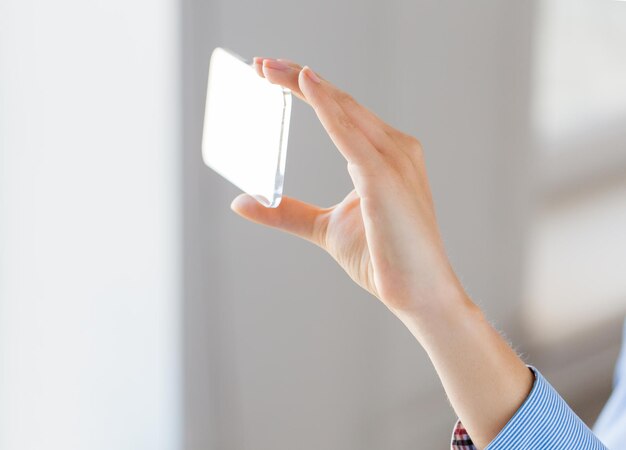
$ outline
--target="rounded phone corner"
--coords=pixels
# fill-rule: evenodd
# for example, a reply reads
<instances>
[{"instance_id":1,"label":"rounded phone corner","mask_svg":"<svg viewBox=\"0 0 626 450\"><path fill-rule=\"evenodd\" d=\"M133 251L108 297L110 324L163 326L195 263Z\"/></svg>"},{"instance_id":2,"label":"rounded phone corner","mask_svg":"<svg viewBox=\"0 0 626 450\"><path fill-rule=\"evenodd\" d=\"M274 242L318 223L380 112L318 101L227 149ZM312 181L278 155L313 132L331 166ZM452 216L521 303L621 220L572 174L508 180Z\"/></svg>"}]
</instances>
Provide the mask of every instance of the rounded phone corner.
<instances>
[{"instance_id":1,"label":"rounded phone corner","mask_svg":"<svg viewBox=\"0 0 626 450\"><path fill-rule=\"evenodd\" d=\"M276 194L270 199L262 195L253 195L254 198L260 203L264 206L268 208L274 208L278 207L281 202L282 199L282 195L278 194Z\"/></svg>"},{"instance_id":2,"label":"rounded phone corner","mask_svg":"<svg viewBox=\"0 0 626 450\"><path fill-rule=\"evenodd\" d=\"M237 59L244 63L249 65L250 63L248 60L235 52L227 48L221 47L215 47L211 53L209 64L209 68L214 58L216 58L220 56L220 54L226 54L236 58Z\"/></svg>"}]
</instances>

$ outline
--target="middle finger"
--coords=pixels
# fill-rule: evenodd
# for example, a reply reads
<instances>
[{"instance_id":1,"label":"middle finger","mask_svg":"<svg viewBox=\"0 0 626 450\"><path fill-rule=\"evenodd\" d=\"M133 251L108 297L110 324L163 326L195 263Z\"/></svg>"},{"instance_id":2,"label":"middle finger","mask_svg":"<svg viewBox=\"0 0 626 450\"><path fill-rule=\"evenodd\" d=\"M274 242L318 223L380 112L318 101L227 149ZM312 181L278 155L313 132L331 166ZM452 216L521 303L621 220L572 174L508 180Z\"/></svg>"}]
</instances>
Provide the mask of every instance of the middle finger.
<instances>
[{"instance_id":1,"label":"middle finger","mask_svg":"<svg viewBox=\"0 0 626 450\"><path fill-rule=\"evenodd\" d=\"M391 135L394 130L371 111L360 104L351 96L333 85L322 77L320 77L326 84L332 96L339 104L346 114L352 118L354 122L371 141L381 149L386 148L394 144ZM280 85L288 88L299 98L308 103L309 103L299 87L298 80L299 73L302 68L301 66L288 60L264 58L257 63L257 59L255 57L255 63L260 65L265 78L272 83Z\"/></svg>"}]
</instances>

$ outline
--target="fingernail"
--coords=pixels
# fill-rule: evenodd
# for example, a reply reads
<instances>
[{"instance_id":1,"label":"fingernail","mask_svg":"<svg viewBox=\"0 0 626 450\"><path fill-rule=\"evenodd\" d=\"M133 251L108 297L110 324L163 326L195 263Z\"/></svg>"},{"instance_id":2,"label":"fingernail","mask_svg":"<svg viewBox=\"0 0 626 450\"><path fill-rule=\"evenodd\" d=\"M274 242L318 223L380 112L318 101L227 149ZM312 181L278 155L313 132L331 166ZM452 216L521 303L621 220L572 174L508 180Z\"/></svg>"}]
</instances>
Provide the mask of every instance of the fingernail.
<instances>
[{"instance_id":1,"label":"fingernail","mask_svg":"<svg viewBox=\"0 0 626 450\"><path fill-rule=\"evenodd\" d=\"M264 59L263 62L263 66L272 69L286 71L291 69L288 65L280 61L271 59Z\"/></svg>"},{"instance_id":2,"label":"fingernail","mask_svg":"<svg viewBox=\"0 0 626 450\"><path fill-rule=\"evenodd\" d=\"M309 66L306 66L302 69L305 71L305 75L309 77L312 81L318 84L322 81L321 80Z\"/></svg>"}]
</instances>

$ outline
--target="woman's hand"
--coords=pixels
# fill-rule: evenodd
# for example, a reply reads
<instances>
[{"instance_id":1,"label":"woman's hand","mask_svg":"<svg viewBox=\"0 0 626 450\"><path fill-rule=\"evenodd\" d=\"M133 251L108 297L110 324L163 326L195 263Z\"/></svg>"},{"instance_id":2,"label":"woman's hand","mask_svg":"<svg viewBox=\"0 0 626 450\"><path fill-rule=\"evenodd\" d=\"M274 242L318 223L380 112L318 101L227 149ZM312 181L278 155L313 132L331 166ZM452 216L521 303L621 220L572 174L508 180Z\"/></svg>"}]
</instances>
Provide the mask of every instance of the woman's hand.
<instances>
[{"instance_id":1,"label":"woman's hand","mask_svg":"<svg viewBox=\"0 0 626 450\"><path fill-rule=\"evenodd\" d=\"M276 209L265 208L248 195L242 194L233 201L231 208L245 218L295 234L324 248L358 284L376 296L397 315L414 314L449 299L460 291L460 287L447 259L439 232L425 168L422 148L418 140L391 127L348 95L306 67L302 67L290 61L255 58L254 65L258 73L272 83L282 85L313 107L321 122L345 160L355 188L339 204L323 209L285 196Z\"/></svg>"},{"instance_id":2,"label":"woman's hand","mask_svg":"<svg viewBox=\"0 0 626 450\"><path fill-rule=\"evenodd\" d=\"M399 317L425 349L439 376L450 401L478 448L484 448L498 433L526 398L533 382L532 373L465 294L448 262L440 236L424 164L422 147L416 139L391 127L346 94L308 68L283 60L255 58L255 67L259 75L285 87L312 106L329 135L346 160L354 188L340 203L329 208L321 208L285 197L277 209L265 208L250 196L241 195L232 202L233 210L251 220L289 232L309 240L327 250L356 282L376 296Z\"/></svg>"}]
</instances>

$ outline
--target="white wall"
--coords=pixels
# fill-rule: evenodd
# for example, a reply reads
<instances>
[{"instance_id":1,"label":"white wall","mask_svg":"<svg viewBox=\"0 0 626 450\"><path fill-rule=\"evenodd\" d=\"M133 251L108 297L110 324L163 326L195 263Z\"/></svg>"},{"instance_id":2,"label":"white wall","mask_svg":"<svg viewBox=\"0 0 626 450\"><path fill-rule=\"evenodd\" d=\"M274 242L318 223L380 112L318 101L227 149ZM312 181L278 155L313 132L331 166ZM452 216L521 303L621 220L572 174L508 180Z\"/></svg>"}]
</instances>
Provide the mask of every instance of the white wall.
<instances>
[{"instance_id":1,"label":"white wall","mask_svg":"<svg viewBox=\"0 0 626 450\"><path fill-rule=\"evenodd\" d=\"M178 4L173 0L140 1L4 0L0 3L0 450L77 449L104 450L173 449L178 447L180 422L178 323L179 258L178 159L179 119L178 86Z\"/></svg>"}]
</instances>

